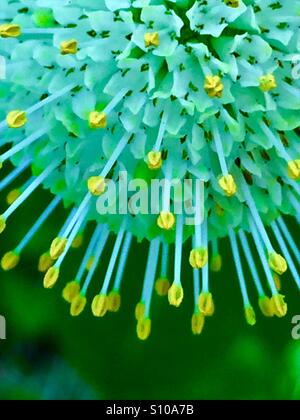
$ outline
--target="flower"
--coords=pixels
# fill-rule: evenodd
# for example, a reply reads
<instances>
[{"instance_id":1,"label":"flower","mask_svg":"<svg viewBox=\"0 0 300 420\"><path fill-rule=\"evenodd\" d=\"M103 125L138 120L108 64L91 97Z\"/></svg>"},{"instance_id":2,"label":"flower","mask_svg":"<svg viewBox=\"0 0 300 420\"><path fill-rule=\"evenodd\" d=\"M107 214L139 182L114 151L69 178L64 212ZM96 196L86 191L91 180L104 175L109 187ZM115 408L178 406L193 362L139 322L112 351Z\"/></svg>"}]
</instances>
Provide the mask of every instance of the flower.
<instances>
[{"instance_id":1,"label":"flower","mask_svg":"<svg viewBox=\"0 0 300 420\"><path fill-rule=\"evenodd\" d=\"M0 93L0 128L1 138L0 167L10 160L16 168L0 182L0 191L5 189L31 166L33 175L25 184L8 195L9 208L0 216L0 234L6 230L11 215L42 185L53 192L54 197L15 249L3 256L3 269L10 269L17 265L24 249L58 207L64 205L69 214L38 263L38 270L45 273L44 286L51 289L58 282L62 264L73 246L80 246L87 224L94 223L94 228L76 274L64 288L63 296L71 305L71 315L78 316L88 307L90 286L110 234L116 233L115 243L99 293L92 300L92 312L97 317L120 310L123 276L133 239L149 241L149 252L141 298L136 308L137 334L142 341L148 338L152 329L151 306L154 289L161 296L167 296L172 306L179 307L184 299L184 285L180 272L190 264L183 257L182 248L189 245L194 287L194 305L191 324L193 334L201 334L207 317L213 315L215 308L209 277L209 267L216 272L222 268L219 240L226 237L231 247L247 324L254 325L257 317L248 292L249 281L253 280L258 296L258 306L264 315L283 317L287 311L287 306L274 281L274 271L281 276L288 269L300 290L300 281L297 269L300 253L283 214L293 217L299 222L299 185L300 79L293 79L293 57L299 53L300 6L298 0L272 1L213 0L209 2L185 0L158 3L151 0L118 2L110 0L88 4L85 0L58 2L39 0L35 2L1 0L0 53L8 64L7 76ZM131 179L139 172L145 178L201 180L204 190L203 197L192 196L190 200L198 215L203 206L203 217L193 228L185 225L183 215L175 212L177 202L171 198L171 186L163 188L158 214L120 215L101 215L96 210L96 201L105 198L110 181L122 182L117 173L125 168ZM250 242L254 244L266 279L260 278ZM170 249L174 246L174 281L170 282Z\"/></svg>"}]
</instances>

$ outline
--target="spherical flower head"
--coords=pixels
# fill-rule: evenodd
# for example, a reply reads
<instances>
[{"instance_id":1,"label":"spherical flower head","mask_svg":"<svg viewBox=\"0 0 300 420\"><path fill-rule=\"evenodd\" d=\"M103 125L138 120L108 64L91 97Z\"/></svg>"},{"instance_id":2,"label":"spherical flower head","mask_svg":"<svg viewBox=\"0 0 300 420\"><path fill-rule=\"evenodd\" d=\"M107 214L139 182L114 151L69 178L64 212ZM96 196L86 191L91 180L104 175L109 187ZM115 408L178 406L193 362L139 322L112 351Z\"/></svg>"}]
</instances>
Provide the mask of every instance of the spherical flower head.
<instances>
[{"instance_id":1,"label":"spherical flower head","mask_svg":"<svg viewBox=\"0 0 300 420\"><path fill-rule=\"evenodd\" d=\"M6 118L6 120L8 127L16 129L19 128L23 127L27 122L27 117L26 112L19 110L14 110L10 112L9 112Z\"/></svg>"},{"instance_id":2,"label":"spherical flower head","mask_svg":"<svg viewBox=\"0 0 300 420\"><path fill-rule=\"evenodd\" d=\"M191 266L195 269L200 269L204 267L208 262L208 252L207 248L199 247L201 248L198 248L191 250L189 260Z\"/></svg>"},{"instance_id":3,"label":"spherical flower head","mask_svg":"<svg viewBox=\"0 0 300 420\"><path fill-rule=\"evenodd\" d=\"M18 264L20 260L20 256L14 251L10 251L4 255L1 261L1 266L4 271L9 271L15 268Z\"/></svg>"}]
</instances>

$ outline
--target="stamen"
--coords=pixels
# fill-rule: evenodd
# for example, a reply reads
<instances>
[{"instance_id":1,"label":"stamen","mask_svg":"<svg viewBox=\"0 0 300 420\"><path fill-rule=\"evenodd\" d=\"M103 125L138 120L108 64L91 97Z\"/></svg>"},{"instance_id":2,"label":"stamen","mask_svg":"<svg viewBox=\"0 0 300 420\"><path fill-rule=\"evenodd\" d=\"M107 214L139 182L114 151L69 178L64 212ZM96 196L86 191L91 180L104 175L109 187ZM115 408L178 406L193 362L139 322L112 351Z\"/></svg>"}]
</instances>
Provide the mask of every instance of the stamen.
<instances>
[{"instance_id":1,"label":"stamen","mask_svg":"<svg viewBox=\"0 0 300 420\"><path fill-rule=\"evenodd\" d=\"M157 138L154 146L153 151L158 152L160 151L166 128L168 121L168 115L169 117L167 110L165 110L162 117L161 121Z\"/></svg>"},{"instance_id":2,"label":"stamen","mask_svg":"<svg viewBox=\"0 0 300 420\"><path fill-rule=\"evenodd\" d=\"M130 248L132 241L132 235L129 231L126 235L123 247L121 253L120 259L113 287L114 292L115 291L119 291L120 289L125 267L130 249Z\"/></svg>"},{"instance_id":3,"label":"stamen","mask_svg":"<svg viewBox=\"0 0 300 420\"><path fill-rule=\"evenodd\" d=\"M106 107L103 112L106 114L107 114L111 113L123 98L128 92L129 90L128 88L124 88L118 93Z\"/></svg>"},{"instance_id":4,"label":"stamen","mask_svg":"<svg viewBox=\"0 0 300 420\"><path fill-rule=\"evenodd\" d=\"M49 104L62 97L76 87L76 84L71 84L69 85L68 85L64 88L41 101L27 109L26 114L29 115L39 110L45 106Z\"/></svg>"},{"instance_id":5,"label":"stamen","mask_svg":"<svg viewBox=\"0 0 300 420\"><path fill-rule=\"evenodd\" d=\"M0 191L2 191L7 187L21 174L30 166L31 162L31 160L26 160L25 162L18 167L17 167L7 176L0 182Z\"/></svg>"},{"instance_id":6,"label":"stamen","mask_svg":"<svg viewBox=\"0 0 300 420\"><path fill-rule=\"evenodd\" d=\"M174 279L174 281L168 292L168 298L170 305L177 307L181 305L184 297L184 293L183 288L181 282L181 273L182 255L183 233L183 216L179 214L176 228L175 251Z\"/></svg>"},{"instance_id":7,"label":"stamen","mask_svg":"<svg viewBox=\"0 0 300 420\"><path fill-rule=\"evenodd\" d=\"M121 154L126 146L129 140L131 135L129 133L125 133L116 147L110 158L106 164L100 175L102 178L106 178L109 173Z\"/></svg>"},{"instance_id":8,"label":"stamen","mask_svg":"<svg viewBox=\"0 0 300 420\"><path fill-rule=\"evenodd\" d=\"M277 241L279 244L286 261L287 261L290 270L296 283L299 290L300 290L300 279L297 270L291 257L287 247L279 229L276 223L272 221L271 226Z\"/></svg>"},{"instance_id":9,"label":"stamen","mask_svg":"<svg viewBox=\"0 0 300 420\"><path fill-rule=\"evenodd\" d=\"M149 319L151 302L156 273L158 261L160 242L160 238L155 238L157 239L152 240L150 244L147 264L141 301L145 303L145 307L144 318Z\"/></svg>"},{"instance_id":10,"label":"stamen","mask_svg":"<svg viewBox=\"0 0 300 420\"><path fill-rule=\"evenodd\" d=\"M99 294L106 295L108 290L115 266L119 253L121 247L125 232L126 223L126 219L124 219L117 236L115 243L110 260L108 267L103 284Z\"/></svg>"},{"instance_id":11,"label":"stamen","mask_svg":"<svg viewBox=\"0 0 300 420\"><path fill-rule=\"evenodd\" d=\"M277 223L281 230L287 242L290 246L290 248L294 254L298 263L300 260L300 252L295 242L286 225L282 217L280 217L277 219Z\"/></svg>"}]
</instances>

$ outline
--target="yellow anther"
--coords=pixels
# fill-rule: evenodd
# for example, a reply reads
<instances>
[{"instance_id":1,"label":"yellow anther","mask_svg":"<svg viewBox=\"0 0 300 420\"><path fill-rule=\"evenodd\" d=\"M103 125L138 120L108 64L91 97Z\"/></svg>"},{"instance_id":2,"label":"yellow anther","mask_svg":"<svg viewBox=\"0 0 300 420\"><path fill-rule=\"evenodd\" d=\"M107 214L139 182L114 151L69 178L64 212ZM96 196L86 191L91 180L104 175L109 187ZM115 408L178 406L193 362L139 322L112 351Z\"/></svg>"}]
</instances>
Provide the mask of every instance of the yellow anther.
<instances>
[{"instance_id":1,"label":"yellow anther","mask_svg":"<svg viewBox=\"0 0 300 420\"><path fill-rule=\"evenodd\" d=\"M16 128L20 128L24 126L27 122L27 116L25 111L18 110L14 110L10 112L9 112L6 118L6 120L8 127L16 129Z\"/></svg>"},{"instance_id":2,"label":"yellow anther","mask_svg":"<svg viewBox=\"0 0 300 420\"><path fill-rule=\"evenodd\" d=\"M274 315L274 307L273 302L269 297L265 296L259 298L259 306L262 313L267 317L273 317Z\"/></svg>"},{"instance_id":3,"label":"yellow anther","mask_svg":"<svg viewBox=\"0 0 300 420\"><path fill-rule=\"evenodd\" d=\"M67 40L62 42L60 46L61 54L64 55L76 54L78 51L78 43L76 39L70 39L72 40Z\"/></svg>"},{"instance_id":4,"label":"yellow anther","mask_svg":"<svg viewBox=\"0 0 300 420\"><path fill-rule=\"evenodd\" d=\"M20 36L21 34L21 27L17 24L12 23L8 24L4 24L0 25L0 37L7 38L15 38Z\"/></svg>"},{"instance_id":5,"label":"yellow anther","mask_svg":"<svg viewBox=\"0 0 300 420\"><path fill-rule=\"evenodd\" d=\"M89 124L90 128L97 129L102 128L106 128L107 126L107 116L104 112L100 112L94 111L90 113L89 118Z\"/></svg>"},{"instance_id":6,"label":"yellow anther","mask_svg":"<svg viewBox=\"0 0 300 420\"><path fill-rule=\"evenodd\" d=\"M50 289L54 287L58 280L60 271L57 267L50 267L45 275L44 280L44 286L46 289Z\"/></svg>"},{"instance_id":7,"label":"yellow anther","mask_svg":"<svg viewBox=\"0 0 300 420\"><path fill-rule=\"evenodd\" d=\"M213 98L218 97L216 98L221 98L223 94L224 88L224 86L220 77L215 75L215 76L210 75L205 77L204 89L209 97Z\"/></svg>"},{"instance_id":8,"label":"yellow anther","mask_svg":"<svg viewBox=\"0 0 300 420\"><path fill-rule=\"evenodd\" d=\"M254 310L253 307L249 306L248 306L246 307L245 308L245 317L247 322L250 326L254 326L256 323L256 315Z\"/></svg>"},{"instance_id":9,"label":"yellow anther","mask_svg":"<svg viewBox=\"0 0 300 420\"><path fill-rule=\"evenodd\" d=\"M217 255L213 255L211 259L210 266L211 271L215 272L219 272L221 270L222 266L222 256L219 254L215 254Z\"/></svg>"},{"instance_id":10,"label":"yellow anther","mask_svg":"<svg viewBox=\"0 0 300 420\"><path fill-rule=\"evenodd\" d=\"M15 189L11 191L7 194L6 201L9 206L13 204L20 196L22 193L23 192L19 189Z\"/></svg>"},{"instance_id":11,"label":"yellow anther","mask_svg":"<svg viewBox=\"0 0 300 420\"><path fill-rule=\"evenodd\" d=\"M119 292L117 291L111 291L108 296L108 311L116 313L117 312L118 312L121 306L121 296Z\"/></svg>"},{"instance_id":12,"label":"yellow anther","mask_svg":"<svg viewBox=\"0 0 300 420\"><path fill-rule=\"evenodd\" d=\"M278 274L281 275L286 272L288 267L285 259L279 254L274 251L272 252L270 252L269 255L268 260L270 268Z\"/></svg>"},{"instance_id":13,"label":"yellow anther","mask_svg":"<svg viewBox=\"0 0 300 420\"><path fill-rule=\"evenodd\" d=\"M6 228L6 221L3 216L0 216L0 234L3 233Z\"/></svg>"},{"instance_id":14,"label":"yellow anther","mask_svg":"<svg viewBox=\"0 0 300 420\"><path fill-rule=\"evenodd\" d=\"M84 310L86 306L87 301L86 297L79 294L72 300L71 305L70 312L71 316L75 317L80 315Z\"/></svg>"},{"instance_id":15,"label":"yellow anther","mask_svg":"<svg viewBox=\"0 0 300 420\"><path fill-rule=\"evenodd\" d=\"M160 37L158 32L154 32L150 33L145 33L144 38L145 46L146 48L151 47L158 47L160 44Z\"/></svg>"},{"instance_id":16,"label":"yellow anther","mask_svg":"<svg viewBox=\"0 0 300 420\"><path fill-rule=\"evenodd\" d=\"M199 335L202 333L205 323L205 317L203 313L199 312L195 313L194 313L191 320L191 325L192 331L194 335Z\"/></svg>"},{"instance_id":17,"label":"yellow anther","mask_svg":"<svg viewBox=\"0 0 300 420\"><path fill-rule=\"evenodd\" d=\"M9 271L15 268L18 264L20 260L20 256L13 251L10 251L4 255L1 261L1 266L4 271Z\"/></svg>"},{"instance_id":18,"label":"yellow anther","mask_svg":"<svg viewBox=\"0 0 300 420\"><path fill-rule=\"evenodd\" d=\"M151 333L151 321L148 317L147 319L143 318L144 319L139 320L137 326L137 335L140 340L144 341L148 339Z\"/></svg>"},{"instance_id":19,"label":"yellow anther","mask_svg":"<svg viewBox=\"0 0 300 420\"><path fill-rule=\"evenodd\" d=\"M284 296L280 294L275 294L277 295L272 296L271 300L272 300L275 315L280 318L284 317L287 313L288 309L288 307L285 301L284 300L285 297Z\"/></svg>"},{"instance_id":20,"label":"yellow anther","mask_svg":"<svg viewBox=\"0 0 300 420\"><path fill-rule=\"evenodd\" d=\"M277 291L281 291L282 286L281 283L281 279L279 275L275 273L273 273L273 278Z\"/></svg>"},{"instance_id":21,"label":"yellow anther","mask_svg":"<svg viewBox=\"0 0 300 420\"><path fill-rule=\"evenodd\" d=\"M65 300L69 303L72 303L75 298L80 294L80 284L76 281L72 281L67 284L63 290L62 295L64 299Z\"/></svg>"},{"instance_id":22,"label":"yellow anther","mask_svg":"<svg viewBox=\"0 0 300 420\"><path fill-rule=\"evenodd\" d=\"M206 293L201 293L199 297L198 302L200 312L206 316L213 316L213 315L215 311L215 307L212 295L210 292L204 292Z\"/></svg>"},{"instance_id":23,"label":"yellow anther","mask_svg":"<svg viewBox=\"0 0 300 420\"><path fill-rule=\"evenodd\" d=\"M103 177L99 176L94 176L89 178L87 183L88 187L88 189L93 196L101 196L105 191L106 187L105 180Z\"/></svg>"},{"instance_id":24,"label":"yellow anther","mask_svg":"<svg viewBox=\"0 0 300 420\"><path fill-rule=\"evenodd\" d=\"M101 294L102 295L98 295L93 299L92 306L92 311L94 316L97 317L104 317L108 310L108 299L107 295Z\"/></svg>"},{"instance_id":25,"label":"yellow anther","mask_svg":"<svg viewBox=\"0 0 300 420\"><path fill-rule=\"evenodd\" d=\"M276 79L274 75L272 74L268 74L261 76L259 80L260 85L260 89L264 92L267 92L276 88L277 86Z\"/></svg>"},{"instance_id":26,"label":"yellow anther","mask_svg":"<svg viewBox=\"0 0 300 420\"><path fill-rule=\"evenodd\" d=\"M158 151L152 151L148 153L147 158L148 168L152 170L157 170L161 168L163 163L162 158L162 153Z\"/></svg>"},{"instance_id":27,"label":"yellow anther","mask_svg":"<svg viewBox=\"0 0 300 420\"><path fill-rule=\"evenodd\" d=\"M169 304L173 306L178 307L180 306L183 300L184 296L184 291L182 286L177 284L173 283L168 292L168 296Z\"/></svg>"},{"instance_id":28,"label":"yellow anther","mask_svg":"<svg viewBox=\"0 0 300 420\"><path fill-rule=\"evenodd\" d=\"M49 252L42 254L39 259L38 267L38 271L42 273L44 273L53 265L54 261L51 257L49 253Z\"/></svg>"},{"instance_id":29,"label":"yellow anther","mask_svg":"<svg viewBox=\"0 0 300 420\"><path fill-rule=\"evenodd\" d=\"M86 266L86 270L89 271L90 271L90 270L92 267L94 263L95 257L93 256L91 256L88 261Z\"/></svg>"},{"instance_id":30,"label":"yellow anther","mask_svg":"<svg viewBox=\"0 0 300 420\"><path fill-rule=\"evenodd\" d=\"M155 286L155 290L158 295L162 297L168 295L168 292L170 288L170 283L168 279L166 278L158 278L156 281Z\"/></svg>"},{"instance_id":31,"label":"yellow anther","mask_svg":"<svg viewBox=\"0 0 300 420\"><path fill-rule=\"evenodd\" d=\"M300 159L296 159L298 160L289 161L288 164L288 175L291 179L295 180L299 180L300 178Z\"/></svg>"},{"instance_id":32,"label":"yellow anther","mask_svg":"<svg viewBox=\"0 0 300 420\"><path fill-rule=\"evenodd\" d=\"M74 240L72 244L72 248L75 249L77 249L81 247L83 243L83 233L82 235L81 233L77 235Z\"/></svg>"},{"instance_id":33,"label":"yellow anther","mask_svg":"<svg viewBox=\"0 0 300 420\"><path fill-rule=\"evenodd\" d=\"M240 5L240 0L225 0L225 4L230 7L234 8L238 8Z\"/></svg>"},{"instance_id":34,"label":"yellow anther","mask_svg":"<svg viewBox=\"0 0 300 420\"><path fill-rule=\"evenodd\" d=\"M135 317L137 321L138 321L144 318L145 310L145 304L142 302L140 302L136 305L135 310Z\"/></svg>"},{"instance_id":35,"label":"yellow anther","mask_svg":"<svg viewBox=\"0 0 300 420\"><path fill-rule=\"evenodd\" d=\"M168 211L161 211L159 216L157 220L157 225L162 229L166 230L170 230L174 227L176 220L174 214Z\"/></svg>"},{"instance_id":36,"label":"yellow anther","mask_svg":"<svg viewBox=\"0 0 300 420\"><path fill-rule=\"evenodd\" d=\"M57 260L63 253L65 249L67 243L67 239L65 238L56 237L53 241L50 248L50 256L53 260Z\"/></svg>"},{"instance_id":37,"label":"yellow anther","mask_svg":"<svg viewBox=\"0 0 300 420\"><path fill-rule=\"evenodd\" d=\"M196 269L198 269L202 268L207 264L208 260L208 252L207 248L199 248L191 250L189 258L189 262L192 267Z\"/></svg>"},{"instance_id":38,"label":"yellow anther","mask_svg":"<svg viewBox=\"0 0 300 420\"><path fill-rule=\"evenodd\" d=\"M237 191L237 187L234 179L232 175L230 173L219 178L218 183L219 185L228 197L234 196Z\"/></svg>"}]
</instances>

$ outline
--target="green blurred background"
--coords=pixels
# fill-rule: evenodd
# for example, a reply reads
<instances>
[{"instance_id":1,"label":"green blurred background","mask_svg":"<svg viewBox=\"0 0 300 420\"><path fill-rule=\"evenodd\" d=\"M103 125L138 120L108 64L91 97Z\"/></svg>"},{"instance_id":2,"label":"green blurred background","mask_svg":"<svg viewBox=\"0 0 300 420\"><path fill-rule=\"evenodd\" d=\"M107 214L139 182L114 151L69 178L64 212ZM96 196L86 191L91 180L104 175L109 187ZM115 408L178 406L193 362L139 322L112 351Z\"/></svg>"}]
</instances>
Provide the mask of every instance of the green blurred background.
<instances>
[{"instance_id":1,"label":"green blurred background","mask_svg":"<svg viewBox=\"0 0 300 420\"><path fill-rule=\"evenodd\" d=\"M123 284L122 308L118 314L109 314L103 319L93 319L88 306L81 317L73 320L69 315L69 306L61 299L61 292L65 283L73 279L83 250L73 250L65 262L59 284L53 291L45 291L42 286L42 277L37 271L37 262L40 255L48 249L49 244L60 228L65 213L61 211L54 215L26 250L17 269L9 273L0 272L0 314L5 315L7 322L7 341L0 341L0 398L41 399L300 399L300 343L291 339L292 317L300 312L299 295L295 286L287 274L283 280L283 290L289 304L288 316L284 319L264 319L257 310L258 324L253 328L246 326L236 275L227 241L222 242L222 251L225 264L221 273L210 277L216 304L216 315L207 321L203 334L197 338L193 336L190 329L190 320L192 313L192 273L186 262L182 274L186 295L181 309L170 308L166 299L154 296L152 315L153 328L151 338L146 342L137 341L135 330L134 308L140 296L147 253L147 244L133 245ZM50 200L49 193L39 190L11 218L6 232L1 236L0 244L1 255L14 248ZM90 298L97 291L106 268L112 243L109 244L90 291ZM255 292L247 272L253 304L257 309ZM1 193L1 213L6 207L5 200L6 192Z\"/></svg>"}]
</instances>

